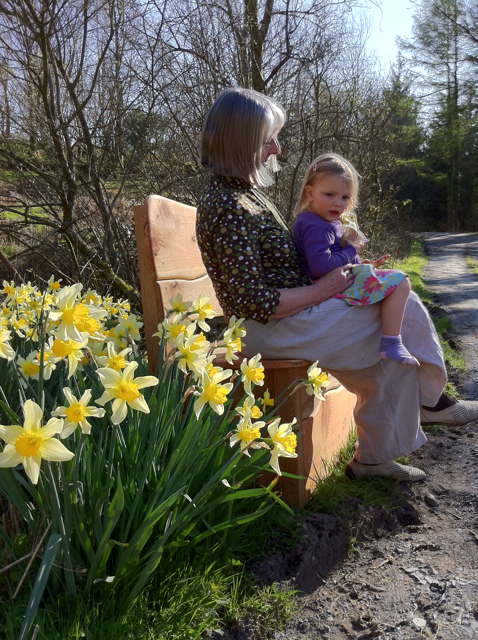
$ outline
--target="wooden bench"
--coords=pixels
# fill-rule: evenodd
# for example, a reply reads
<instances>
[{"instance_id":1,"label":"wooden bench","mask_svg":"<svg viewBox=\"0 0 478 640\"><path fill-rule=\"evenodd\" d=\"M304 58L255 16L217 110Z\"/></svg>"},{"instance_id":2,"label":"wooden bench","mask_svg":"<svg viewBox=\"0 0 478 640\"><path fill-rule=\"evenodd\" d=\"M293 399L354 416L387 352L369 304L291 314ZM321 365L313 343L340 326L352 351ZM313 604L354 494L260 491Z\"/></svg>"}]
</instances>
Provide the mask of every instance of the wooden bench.
<instances>
[{"instance_id":1,"label":"wooden bench","mask_svg":"<svg viewBox=\"0 0 478 640\"><path fill-rule=\"evenodd\" d=\"M222 315L212 284L206 272L197 243L195 230L196 212L195 208L159 196L151 195L144 205L134 207L135 222L146 347L151 367L155 367L158 351L158 340L153 335L169 307L169 301L179 293L186 300L191 300L201 295L207 296L218 314ZM302 507L310 496L316 484L317 478L326 476L329 465L346 441L353 426L353 410L356 398L332 378L325 401L319 401L305 392L303 386L277 411L283 421L289 422L296 416L298 423L298 457L294 459L280 458L281 470L305 477L303 481L281 477L278 484L282 496L291 506ZM265 386L273 397L277 397L284 388L296 379L305 377L310 362L302 360L274 360L262 359L265 370Z\"/></svg>"}]
</instances>

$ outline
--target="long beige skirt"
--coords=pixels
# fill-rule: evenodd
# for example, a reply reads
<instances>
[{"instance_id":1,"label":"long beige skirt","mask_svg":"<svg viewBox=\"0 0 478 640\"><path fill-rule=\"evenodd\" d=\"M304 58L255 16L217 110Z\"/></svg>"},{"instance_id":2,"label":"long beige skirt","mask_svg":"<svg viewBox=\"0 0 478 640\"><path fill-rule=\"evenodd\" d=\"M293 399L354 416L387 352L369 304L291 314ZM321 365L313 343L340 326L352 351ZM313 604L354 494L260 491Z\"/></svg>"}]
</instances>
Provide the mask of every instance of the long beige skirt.
<instances>
[{"instance_id":1,"label":"long beige skirt","mask_svg":"<svg viewBox=\"0 0 478 640\"><path fill-rule=\"evenodd\" d=\"M379 358L379 342L381 334L380 304L361 307L347 305L343 300L333 298L290 316L263 324L250 320L244 323L247 333L244 350L249 356L260 352L264 358L278 359L297 358L318 362L321 367L328 370L341 381L343 385L358 396L355 417L358 430L358 442L357 459L365 463L381 463L409 453L425 442L426 438L419 424L419 405L434 406L442 392L447 379L443 355L435 329L427 311L417 296L412 291L406 308L402 330L402 338L408 349L421 363L419 369Z\"/></svg>"}]
</instances>

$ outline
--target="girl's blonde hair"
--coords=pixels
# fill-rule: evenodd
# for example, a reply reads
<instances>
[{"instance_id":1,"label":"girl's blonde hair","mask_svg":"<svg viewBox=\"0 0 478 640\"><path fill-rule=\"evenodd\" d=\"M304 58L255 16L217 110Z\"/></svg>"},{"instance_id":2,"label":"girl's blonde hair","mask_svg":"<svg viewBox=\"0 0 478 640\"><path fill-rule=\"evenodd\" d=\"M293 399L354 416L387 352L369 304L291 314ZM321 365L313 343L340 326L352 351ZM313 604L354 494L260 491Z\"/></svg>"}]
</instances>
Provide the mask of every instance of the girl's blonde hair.
<instances>
[{"instance_id":1,"label":"girl's blonde hair","mask_svg":"<svg viewBox=\"0 0 478 640\"><path fill-rule=\"evenodd\" d=\"M341 176L351 184L351 197L349 206L344 213L353 213L358 204L359 180L360 176L351 163L337 153L324 153L317 157L309 166L305 174L301 187L298 200L292 215L296 216L307 208L307 204L308 198L306 194L306 187L313 184L318 177L325 175L337 175Z\"/></svg>"},{"instance_id":2,"label":"girl's blonde hair","mask_svg":"<svg viewBox=\"0 0 478 640\"><path fill-rule=\"evenodd\" d=\"M204 125L201 138L201 161L203 166L208 168L216 174L241 178L259 186L265 186L270 183L262 161L263 144L272 138L278 144L276 137L285 122L285 113L281 106L269 97L256 91L242 88L230 88L221 92L208 112ZM278 169L277 159L273 155L267 165L273 172Z\"/></svg>"}]
</instances>

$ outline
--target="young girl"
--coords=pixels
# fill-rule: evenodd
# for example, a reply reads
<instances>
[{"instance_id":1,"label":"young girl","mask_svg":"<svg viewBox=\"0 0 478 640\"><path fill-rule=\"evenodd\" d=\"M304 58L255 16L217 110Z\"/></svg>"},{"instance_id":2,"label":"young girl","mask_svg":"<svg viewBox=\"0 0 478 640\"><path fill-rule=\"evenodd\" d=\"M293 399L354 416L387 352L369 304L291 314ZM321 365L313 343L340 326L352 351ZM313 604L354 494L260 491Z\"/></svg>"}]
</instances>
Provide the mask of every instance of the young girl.
<instances>
[{"instance_id":1,"label":"young girl","mask_svg":"<svg viewBox=\"0 0 478 640\"><path fill-rule=\"evenodd\" d=\"M401 327L405 308L410 291L410 285L406 274L398 271L372 269L384 261L385 256L372 263L361 263L357 250L367 241L355 222L354 210L358 197L358 173L349 162L337 154L329 153L320 156L311 164L305 176L295 213L293 232L303 270L314 280L341 265L350 265L355 281L344 292L335 296L344 299L349 305L367 305L381 302L382 335L379 348L381 357L390 359L406 365L419 366L418 362L408 351L401 340Z\"/></svg>"}]
</instances>

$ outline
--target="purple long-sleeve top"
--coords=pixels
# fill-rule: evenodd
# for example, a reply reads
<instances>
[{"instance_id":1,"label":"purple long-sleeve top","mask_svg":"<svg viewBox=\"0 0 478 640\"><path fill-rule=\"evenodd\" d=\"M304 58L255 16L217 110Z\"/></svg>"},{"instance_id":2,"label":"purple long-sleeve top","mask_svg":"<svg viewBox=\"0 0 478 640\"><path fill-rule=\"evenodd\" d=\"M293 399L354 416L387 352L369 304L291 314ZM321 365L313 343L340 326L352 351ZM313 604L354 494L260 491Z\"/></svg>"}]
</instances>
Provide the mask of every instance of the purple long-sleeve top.
<instances>
[{"instance_id":1,"label":"purple long-sleeve top","mask_svg":"<svg viewBox=\"0 0 478 640\"><path fill-rule=\"evenodd\" d=\"M293 235L297 248L302 269L310 278L317 278L340 266L350 263L358 263L359 259L356 249L350 245L342 247L339 242L342 235L342 226L339 221L329 222L324 220L317 214L306 211L301 213L296 217L293 227Z\"/></svg>"}]
</instances>

